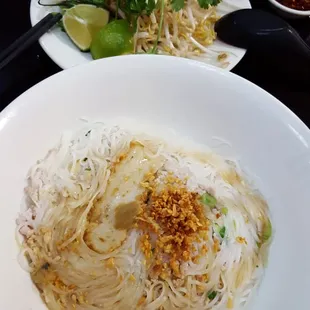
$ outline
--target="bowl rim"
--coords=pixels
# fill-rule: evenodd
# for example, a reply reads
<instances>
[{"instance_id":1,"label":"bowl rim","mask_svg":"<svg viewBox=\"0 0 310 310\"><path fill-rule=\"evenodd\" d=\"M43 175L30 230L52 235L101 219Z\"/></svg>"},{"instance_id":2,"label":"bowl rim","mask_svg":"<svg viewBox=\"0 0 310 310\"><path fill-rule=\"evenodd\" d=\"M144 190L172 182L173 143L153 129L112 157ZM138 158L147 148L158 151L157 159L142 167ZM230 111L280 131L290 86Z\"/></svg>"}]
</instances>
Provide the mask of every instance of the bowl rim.
<instances>
[{"instance_id":1,"label":"bowl rim","mask_svg":"<svg viewBox=\"0 0 310 310\"><path fill-rule=\"evenodd\" d=\"M271 3L278 8L287 13L290 13L295 15L304 16L310 16L310 10L305 10L305 11L293 9L288 7L284 5L283 5L276 0L269 0L270 4Z\"/></svg>"},{"instance_id":2,"label":"bowl rim","mask_svg":"<svg viewBox=\"0 0 310 310\"><path fill-rule=\"evenodd\" d=\"M128 55L123 55L100 59L89 62L64 70L58 72L40 81L25 91L9 103L0 113L0 132L6 126L1 126L1 121L9 117L10 119L10 114L24 104L23 101L26 97L37 91L41 87L47 83L59 78L59 77L81 72L88 67L95 66L100 63L109 62L124 62L133 60L134 61L144 61L144 59L150 59L152 58L162 63L166 61L169 65L171 61L176 63L185 64L198 67L215 72L232 80L238 81L237 83L246 85L247 88L251 88L254 92L262 94L268 98L268 105L272 104L273 109L275 109L278 116L284 117L293 120L310 139L310 129L302 119L292 110L272 94L258 85L242 76L235 73L209 64L203 63L197 60L178 57L173 57L164 55L130 54Z\"/></svg>"}]
</instances>

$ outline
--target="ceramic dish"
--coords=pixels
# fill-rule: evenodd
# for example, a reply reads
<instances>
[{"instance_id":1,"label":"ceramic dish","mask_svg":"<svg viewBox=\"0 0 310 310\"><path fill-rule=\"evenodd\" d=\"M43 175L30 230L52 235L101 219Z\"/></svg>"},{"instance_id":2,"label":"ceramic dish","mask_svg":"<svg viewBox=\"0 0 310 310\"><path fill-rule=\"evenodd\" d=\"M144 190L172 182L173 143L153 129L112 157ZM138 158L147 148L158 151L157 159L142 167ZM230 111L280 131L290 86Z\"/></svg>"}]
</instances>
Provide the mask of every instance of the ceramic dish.
<instances>
[{"instance_id":1,"label":"ceramic dish","mask_svg":"<svg viewBox=\"0 0 310 310\"><path fill-rule=\"evenodd\" d=\"M0 193L1 214L0 221L0 245L1 249L0 264L0 309L28 310L33 309L37 310L46 309L27 272L22 269L17 259L19 251L15 238L16 220L21 205L27 170L54 145L65 130L74 128L81 122L80 118L103 121L118 118L132 118L138 123L153 123L162 128L171 128L179 134L196 142L208 145L219 154L236 158L269 202L274 231L267 269L257 296L255 296L251 310L293 310L310 310L309 290L310 284L310 249L308 245L310 232L309 218L310 150L310 131L294 114L276 99L255 85L229 72L202 63L179 58L147 55L136 55L104 59L63 71L43 81L26 92L9 105L0 115L0 182L2 189Z\"/></svg>"},{"instance_id":2,"label":"ceramic dish","mask_svg":"<svg viewBox=\"0 0 310 310\"><path fill-rule=\"evenodd\" d=\"M59 28L55 27L43 36L39 41L42 47L52 60L59 66L64 69L72 67L92 61L90 53L81 52L71 41L69 37L63 32ZM228 45L218 40L216 40L213 45L209 47L211 50L225 52L229 55L227 60L229 63L226 68L226 70L231 70L242 59L245 54L246 50ZM224 15L232 11L251 7L249 0L224 0L218 7L218 11L219 15ZM39 5L37 0L32 0L30 7L31 24L34 25L38 22L48 13L52 11L58 11L54 8L43 7Z\"/></svg>"}]
</instances>

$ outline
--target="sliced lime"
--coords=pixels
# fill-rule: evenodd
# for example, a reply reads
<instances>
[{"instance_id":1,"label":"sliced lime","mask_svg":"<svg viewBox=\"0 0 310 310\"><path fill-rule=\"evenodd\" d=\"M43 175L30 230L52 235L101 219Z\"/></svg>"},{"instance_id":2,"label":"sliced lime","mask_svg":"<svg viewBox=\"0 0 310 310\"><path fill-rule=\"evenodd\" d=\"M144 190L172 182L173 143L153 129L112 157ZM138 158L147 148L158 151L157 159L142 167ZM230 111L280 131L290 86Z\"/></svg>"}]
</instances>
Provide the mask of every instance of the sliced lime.
<instances>
[{"instance_id":1,"label":"sliced lime","mask_svg":"<svg viewBox=\"0 0 310 310\"><path fill-rule=\"evenodd\" d=\"M111 22L102 28L95 36L92 42L90 50L93 58L96 59L126 54L133 53L134 49L133 38L133 31L129 24L126 20L116 20Z\"/></svg>"},{"instance_id":2,"label":"sliced lime","mask_svg":"<svg viewBox=\"0 0 310 310\"><path fill-rule=\"evenodd\" d=\"M85 51L89 50L92 40L99 30L105 26L108 22L109 18L109 12L101 8L92 5L80 4L66 10L66 11L63 17L63 22L64 28L66 32L70 38L80 50Z\"/></svg>"}]
</instances>

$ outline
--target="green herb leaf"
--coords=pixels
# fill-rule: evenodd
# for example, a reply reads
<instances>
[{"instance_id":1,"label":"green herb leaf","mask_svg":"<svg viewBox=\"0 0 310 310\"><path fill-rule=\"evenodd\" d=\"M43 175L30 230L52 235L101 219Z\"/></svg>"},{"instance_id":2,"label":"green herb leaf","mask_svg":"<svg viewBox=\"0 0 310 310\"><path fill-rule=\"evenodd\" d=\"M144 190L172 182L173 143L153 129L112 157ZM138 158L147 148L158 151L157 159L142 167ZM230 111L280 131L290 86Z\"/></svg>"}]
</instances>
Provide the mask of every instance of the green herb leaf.
<instances>
[{"instance_id":1,"label":"green herb leaf","mask_svg":"<svg viewBox=\"0 0 310 310\"><path fill-rule=\"evenodd\" d=\"M221 2L221 0L198 0L198 2L201 8L205 8L206 9L210 7L208 6L215 6Z\"/></svg>"},{"instance_id":2,"label":"green herb leaf","mask_svg":"<svg viewBox=\"0 0 310 310\"><path fill-rule=\"evenodd\" d=\"M138 0L131 0L133 1L128 1L128 5L129 11L137 13L139 13L143 11L145 2L144 1L142 2Z\"/></svg>"},{"instance_id":3,"label":"green herb leaf","mask_svg":"<svg viewBox=\"0 0 310 310\"><path fill-rule=\"evenodd\" d=\"M209 299L212 300L216 297L217 293L216 291L213 291L209 293L208 296Z\"/></svg>"},{"instance_id":4,"label":"green herb leaf","mask_svg":"<svg viewBox=\"0 0 310 310\"><path fill-rule=\"evenodd\" d=\"M91 171L91 168L85 168L85 171Z\"/></svg>"},{"instance_id":5,"label":"green herb leaf","mask_svg":"<svg viewBox=\"0 0 310 310\"><path fill-rule=\"evenodd\" d=\"M148 0L147 4L145 8L146 13L148 14L146 15L150 15L155 8L156 7L156 3L155 0Z\"/></svg>"},{"instance_id":6,"label":"green herb leaf","mask_svg":"<svg viewBox=\"0 0 310 310\"><path fill-rule=\"evenodd\" d=\"M177 12L183 8L184 6L184 0L172 0L171 3L172 9Z\"/></svg>"},{"instance_id":7,"label":"green herb leaf","mask_svg":"<svg viewBox=\"0 0 310 310\"><path fill-rule=\"evenodd\" d=\"M62 19L58 22L58 27L60 28L62 32L66 32L64 27Z\"/></svg>"},{"instance_id":8,"label":"green herb leaf","mask_svg":"<svg viewBox=\"0 0 310 310\"><path fill-rule=\"evenodd\" d=\"M128 15L134 14L138 14L140 15L145 14L149 15L155 8L156 5L155 0L148 0L150 1L144 0L127 0L122 2L121 3L120 8Z\"/></svg>"},{"instance_id":9,"label":"green herb leaf","mask_svg":"<svg viewBox=\"0 0 310 310\"><path fill-rule=\"evenodd\" d=\"M211 195L207 193L204 193L201 197L201 199L202 203L211 207L212 208L214 208L216 206L217 202L216 198Z\"/></svg>"},{"instance_id":10,"label":"green herb leaf","mask_svg":"<svg viewBox=\"0 0 310 310\"><path fill-rule=\"evenodd\" d=\"M137 27L137 20L139 16L146 14L146 15L150 15L154 10L156 6L155 0L119 0L119 8L125 13L126 17L127 20L134 30L135 31Z\"/></svg>"}]
</instances>

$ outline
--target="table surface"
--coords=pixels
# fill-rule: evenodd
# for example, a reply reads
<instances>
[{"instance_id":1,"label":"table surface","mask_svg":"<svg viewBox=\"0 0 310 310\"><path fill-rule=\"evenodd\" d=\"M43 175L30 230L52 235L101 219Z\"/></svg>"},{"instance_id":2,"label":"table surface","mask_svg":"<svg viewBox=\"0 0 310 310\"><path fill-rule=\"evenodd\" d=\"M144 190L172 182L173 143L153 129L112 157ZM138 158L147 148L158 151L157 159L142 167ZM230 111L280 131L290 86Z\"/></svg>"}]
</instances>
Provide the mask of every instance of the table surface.
<instances>
[{"instance_id":1,"label":"table surface","mask_svg":"<svg viewBox=\"0 0 310 310\"><path fill-rule=\"evenodd\" d=\"M270 62L257 51L249 49L242 61L232 71L258 85L276 97L294 112L310 127L310 84L310 68L306 70L309 75L300 72L296 69L293 74L283 71L286 65L286 61L279 65ZM0 71L0 111L6 107L9 103L22 93L32 86L44 79L62 70L47 56L38 43L36 43L25 52L6 67ZM0 51L4 49L16 39L30 28L29 10L30 0L17 1L19 7L15 7L14 2L10 1L3 1L2 6L2 16L0 20ZM305 39L310 43L310 17L288 21L299 33ZM252 7L272 11L272 9L267 0L251 0ZM301 68L299 63L295 68Z\"/></svg>"}]
</instances>

